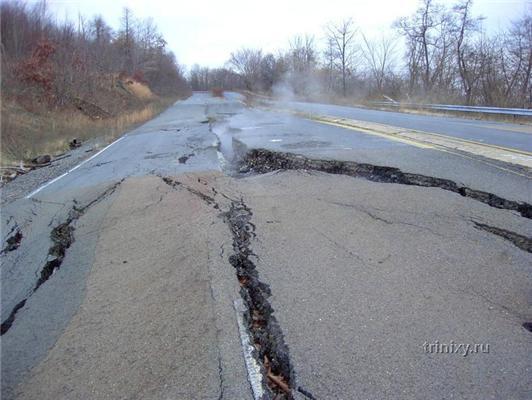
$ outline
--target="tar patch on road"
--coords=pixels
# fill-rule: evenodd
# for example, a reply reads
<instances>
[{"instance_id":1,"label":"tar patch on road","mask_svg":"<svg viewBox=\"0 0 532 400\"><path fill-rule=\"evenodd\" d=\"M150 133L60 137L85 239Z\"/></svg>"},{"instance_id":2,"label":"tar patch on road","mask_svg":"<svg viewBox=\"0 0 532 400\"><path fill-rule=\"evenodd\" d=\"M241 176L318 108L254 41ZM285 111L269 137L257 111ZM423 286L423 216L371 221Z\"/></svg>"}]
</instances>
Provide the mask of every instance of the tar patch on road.
<instances>
[{"instance_id":1,"label":"tar patch on road","mask_svg":"<svg viewBox=\"0 0 532 400\"><path fill-rule=\"evenodd\" d=\"M191 154L184 155L178 158L179 163L181 164L185 164L188 160L190 158L194 156L194 153L189 153Z\"/></svg>"},{"instance_id":2,"label":"tar patch on road","mask_svg":"<svg viewBox=\"0 0 532 400\"><path fill-rule=\"evenodd\" d=\"M19 247L21 242L23 238L23 234L20 230L16 230L12 235L7 238L5 247L4 248L1 253L5 253L10 252L15 250Z\"/></svg>"}]
</instances>

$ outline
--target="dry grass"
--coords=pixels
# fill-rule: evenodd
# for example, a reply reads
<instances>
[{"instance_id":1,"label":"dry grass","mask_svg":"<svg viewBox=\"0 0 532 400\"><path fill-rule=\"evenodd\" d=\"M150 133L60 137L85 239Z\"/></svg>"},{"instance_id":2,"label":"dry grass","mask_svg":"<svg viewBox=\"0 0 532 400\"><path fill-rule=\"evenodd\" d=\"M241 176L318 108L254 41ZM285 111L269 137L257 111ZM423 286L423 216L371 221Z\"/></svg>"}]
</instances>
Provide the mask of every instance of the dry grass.
<instances>
[{"instance_id":1,"label":"dry grass","mask_svg":"<svg viewBox=\"0 0 532 400\"><path fill-rule=\"evenodd\" d=\"M130 92L140 100L151 100L155 98L154 94L152 92L149 87L143 84L136 81L130 81L127 83L127 87Z\"/></svg>"},{"instance_id":2,"label":"dry grass","mask_svg":"<svg viewBox=\"0 0 532 400\"><path fill-rule=\"evenodd\" d=\"M162 111L175 101L175 98L156 98L140 109L125 112L116 117L94 120L78 112L71 111L31 113L15 103L3 100L1 110L1 165L8 165L18 161L30 159L42 154L58 154L68 149L68 144L74 137L83 141L91 138L102 137L109 141L138 125L152 118Z\"/></svg>"}]
</instances>

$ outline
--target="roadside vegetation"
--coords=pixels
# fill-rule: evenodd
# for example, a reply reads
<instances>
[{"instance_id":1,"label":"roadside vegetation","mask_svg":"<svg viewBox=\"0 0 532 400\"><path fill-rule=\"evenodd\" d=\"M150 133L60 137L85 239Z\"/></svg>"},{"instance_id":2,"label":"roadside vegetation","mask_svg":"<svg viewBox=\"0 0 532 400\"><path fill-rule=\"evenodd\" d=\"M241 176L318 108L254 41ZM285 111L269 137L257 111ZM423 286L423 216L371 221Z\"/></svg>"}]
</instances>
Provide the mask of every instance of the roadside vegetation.
<instances>
[{"instance_id":1,"label":"roadside vegetation","mask_svg":"<svg viewBox=\"0 0 532 400\"><path fill-rule=\"evenodd\" d=\"M71 139L84 140L102 135L110 140L132 127L153 117L177 99L188 95L189 88L175 57L166 47L166 42L152 20L137 20L129 9L124 9L119 30L113 30L99 15L89 20L80 16L77 25L70 22L57 22L47 8L46 2L28 3L17 1L4 1L0 4L2 56L1 152L3 165L29 159L41 154L53 154L66 150Z\"/></svg>"},{"instance_id":2,"label":"roadside vegetation","mask_svg":"<svg viewBox=\"0 0 532 400\"><path fill-rule=\"evenodd\" d=\"M321 39L303 35L291 39L287 50L280 50L276 54L265 53L260 49L244 48L231 53L226 66L219 68L193 67L188 77L193 90L207 90L213 87L228 89L241 89L288 99L296 97L312 100L349 104L375 100L391 100L415 103L442 103L530 108L532 104L532 14L529 12L512 22L504 31L488 34L484 27L484 17L472 15L472 0L460 0L450 7L433 0L421 0L418 10L412 15L398 18L388 32L383 32L380 37L370 37L360 30L352 18L326 25Z\"/></svg>"}]
</instances>

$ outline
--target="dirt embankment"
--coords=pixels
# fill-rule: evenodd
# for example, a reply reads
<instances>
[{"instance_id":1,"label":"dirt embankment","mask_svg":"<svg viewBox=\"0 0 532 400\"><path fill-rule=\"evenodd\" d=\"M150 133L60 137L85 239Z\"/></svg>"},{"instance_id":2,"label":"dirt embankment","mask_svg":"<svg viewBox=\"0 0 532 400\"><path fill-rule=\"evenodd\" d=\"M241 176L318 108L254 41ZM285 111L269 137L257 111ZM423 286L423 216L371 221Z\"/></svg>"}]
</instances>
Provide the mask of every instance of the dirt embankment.
<instances>
[{"instance_id":1,"label":"dirt embankment","mask_svg":"<svg viewBox=\"0 0 532 400\"><path fill-rule=\"evenodd\" d=\"M68 148L93 138L99 138L108 143L128 130L156 116L179 98L177 95L164 97L155 95L146 84L134 80L127 77L116 77L109 82L111 89L103 90L97 99L84 99L77 97L71 97L65 107L51 109L43 104L19 98L7 97L3 99L1 109L1 126L2 136L1 159L3 180L8 180L35 167L37 157L48 154L52 160L56 157L60 157Z\"/></svg>"}]
</instances>

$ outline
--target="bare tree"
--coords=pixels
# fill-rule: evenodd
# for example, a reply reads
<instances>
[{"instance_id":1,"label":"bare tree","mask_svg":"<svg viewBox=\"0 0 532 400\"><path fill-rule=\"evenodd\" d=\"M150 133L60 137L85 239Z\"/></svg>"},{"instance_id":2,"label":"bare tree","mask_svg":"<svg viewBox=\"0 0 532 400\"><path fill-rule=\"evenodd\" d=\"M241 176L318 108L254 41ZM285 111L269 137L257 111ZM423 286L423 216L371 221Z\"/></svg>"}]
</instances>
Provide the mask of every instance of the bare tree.
<instances>
[{"instance_id":1,"label":"bare tree","mask_svg":"<svg viewBox=\"0 0 532 400\"><path fill-rule=\"evenodd\" d=\"M294 93L303 95L307 95L312 86L311 82L313 81L315 69L316 70L318 53L315 47L314 36L304 35L306 36L294 36L289 42L289 50L281 57L283 65L286 69L285 74L283 78L284 82L290 86Z\"/></svg>"},{"instance_id":2,"label":"bare tree","mask_svg":"<svg viewBox=\"0 0 532 400\"><path fill-rule=\"evenodd\" d=\"M229 63L235 70L238 73L243 77L247 91L256 89L259 83L259 85L262 57L263 59L262 50L243 48L231 54Z\"/></svg>"},{"instance_id":3,"label":"bare tree","mask_svg":"<svg viewBox=\"0 0 532 400\"><path fill-rule=\"evenodd\" d=\"M193 90L200 90L204 91L214 89L212 88L231 89L242 89L244 86L241 76L234 72L226 68L217 68L211 69L207 67L201 67L196 63L191 69L189 73L189 79L190 85Z\"/></svg>"},{"instance_id":4,"label":"bare tree","mask_svg":"<svg viewBox=\"0 0 532 400\"><path fill-rule=\"evenodd\" d=\"M290 41L288 54L292 70L302 73L306 73L315 67L317 62L317 53L315 48L314 37L306 35L304 37L300 36L296 36Z\"/></svg>"},{"instance_id":5,"label":"bare tree","mask_svg":"<svg viewBox=\"0 0 532 400\"><path fill-rule=\"evenodd\" d=\"M407 40L407 57L412 89L416 85L417 78L421 78L424 94L430 93L435 83L439 84L440 88L452 84L453 79L451 69L452 65L451 52L455 36L453 31L452 16L443 6L431 0L422 0L422 5L412 16L400 18L393 24Z\"/></svg>"},{"instance_id":6,"label":"bare tree","mask_svg":"<svg viewBox=\"0 0 532 400\"><path fill-rule=\"evenodd\" d=\"M466 104L471 104L473 92L473 88L476 82L480 77L478 72L479 68L478 64L479 60L478 55L469 42L472 34L478 31L479 23L483 18L473 18L471 15L472 0L461 0L453 9L457 16L456 27L456 58L460 79L466 98Z\"/></svg>"},{"instance_id":7,"label":"bare tree","mask_svg":"<svg viewBox=\"0 0 532 400\"><path fill-rule=\"evenodd\" d=\"M260 79L261 89L268 90L274 85L272 84L281 78L278 76L277 63L275 57L271 54L266 54L262 59L260 65Z\"/></svg>"},{"instance_id":8,"label":"bare tree","mask_svg":"<svg viewBox=\"0 0 532 400\"><path fill-rule=\"evenodd\" d=\"M352 19L347 19L339 24L329 24L326 29L328 42L332 45L333 54L335 67L341 71L342 87L342 93L345 97L347 93L347 76L352 72L353 66L353 58L356 51L355 46L355 37L357 30L356 30Z\"/></svg>"},{"instance_id":9,"label":"bare tree","mask_svg":"<svg viewBox=\"0 0 532 400\"><path fill-rule=\"evenodd\" d=\"M369 70L375 82L378 93L383 95L384 82L387 75L391 72L391 68L394 61L395 39L383 36L378 40L369 40L363 33L362 35L364 46L362 52L363 56L366 61Z\"/></svg>"},{"instance_id":10,"label":"bare tree","mask_svg":"<svg viewBox=\"0 0 532 400\"><path fill-rule=\"evenodd\" d=\"M333 91L335 84L335 45L333 40L328 36L326 42L326 47L323 53L324 62L325 68L327 71L327 86L329 91Z\"/></svg>"},{"instance_id":11,"label":"bare tree","mask_svg":"<svg viewBox=\"0 0 532 400\"><path fill-rule=\"evenodd\" d=\"M503 71L508 71L509 78L506 92L508 96L511 93L521 98L514 100L525 105L528 97L528 103L532 102L531 82L532 62L532 14L527 14L514 22L505 39L505 47L507 54L505 58L506 64L503 64Z\"/></svg>"},{"instance_id":12,"label":"bare tree","mask_svg":"<svg viewBox=\"0 0 532 400\"><path fill-rule=\"evenodd\" d=\"M132 73L135 68L133 64L134 55L133 57L135 34L135 26L133 14L130 8L124 7L122 15L121 24L121 29L119 33L120 43L121 41L124 56L123 59L124 60L122 68L129 73Z\"/></svg>"}]
</instances>

